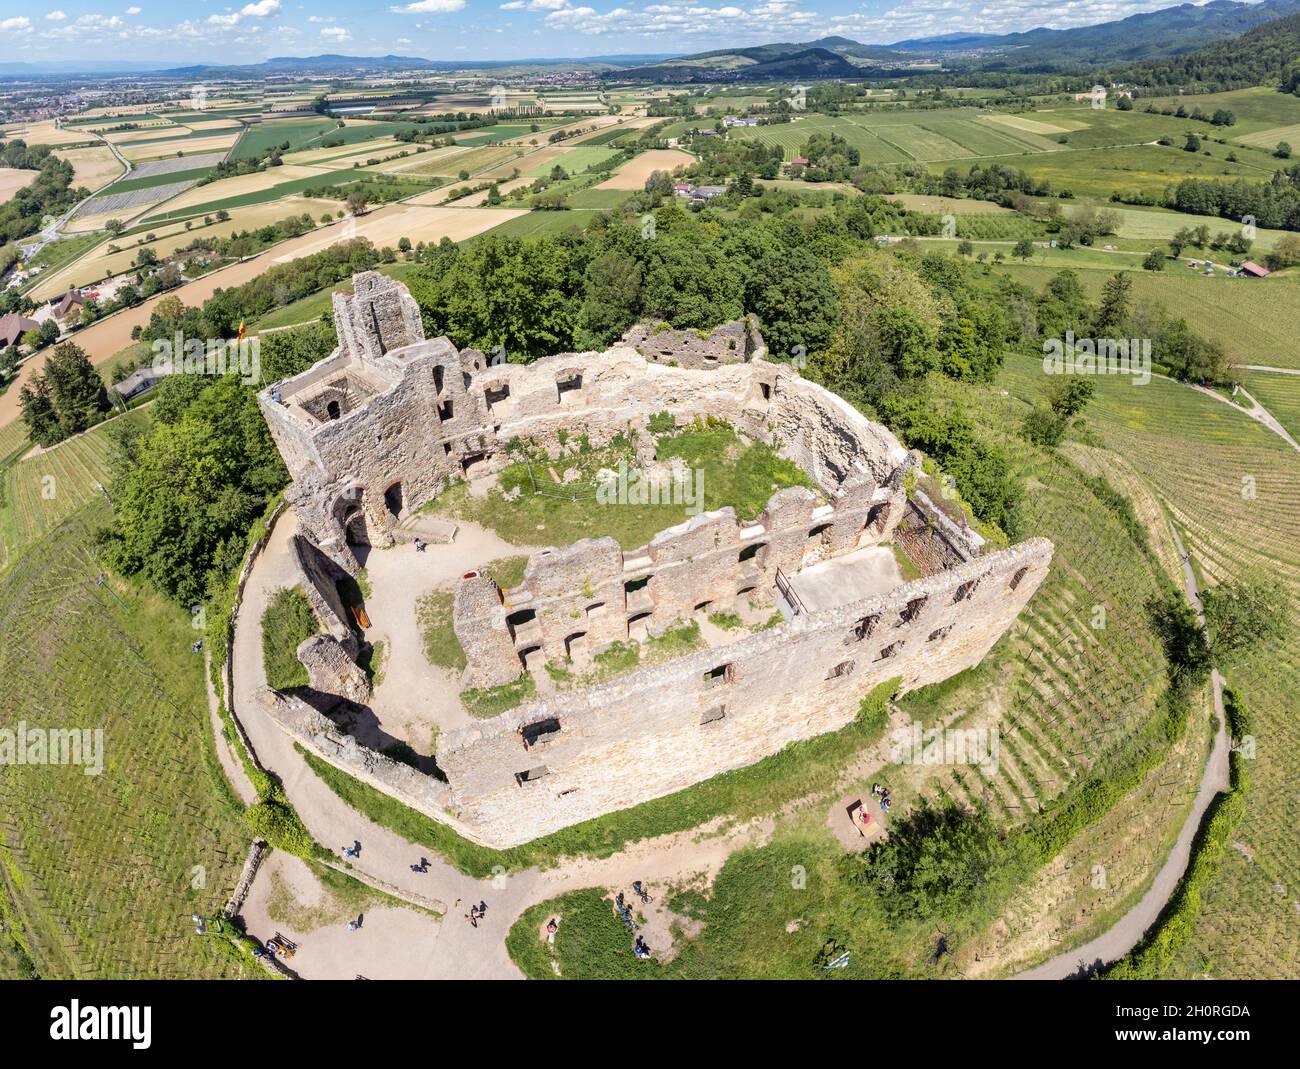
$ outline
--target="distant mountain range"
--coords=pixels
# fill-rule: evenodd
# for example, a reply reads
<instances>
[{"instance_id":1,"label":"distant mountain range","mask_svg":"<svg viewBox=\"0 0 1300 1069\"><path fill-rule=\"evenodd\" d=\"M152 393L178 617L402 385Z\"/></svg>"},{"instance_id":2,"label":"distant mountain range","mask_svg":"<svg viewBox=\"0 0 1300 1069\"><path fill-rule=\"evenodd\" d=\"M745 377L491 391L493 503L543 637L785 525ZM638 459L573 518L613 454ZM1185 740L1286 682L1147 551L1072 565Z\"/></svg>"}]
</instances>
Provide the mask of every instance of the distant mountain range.
<instances>
[{"instance_id":1,"label":"distant mountain range","mask_svg":"<svg viewBox=\"0 0 1300 1069\"><path fill-rule=\"evenodd\" d=\"M1273 20L1300 12L1300 0L1264 0L1260 3L1212 0L1204 5L1184 4L1093 26L1061 30L1042 28L1005 35L957 33L899 41L885 46L865 45L844 37L829 37L814 41L709 51L639 66L621 73L638 80L678 82L722 80L745 81L869 76L930 60L950 67L985 70L1061 71L1127 64L1144 60L1181 55L1233 37Z\"/></svg>"},{"instance_id":2,"label":"distant mountain range","mask_svg":"<svg viewBox=\"0 0 1300 1069\"><path fill-rule=\"evenodd\" d=\"M1188 3L1092 26L1061 30L1040 28L1014 34L953 33L899 41L889 45L866 45L838 35L810 41L721 49L687 55L606 55L564 59L548 58L493 61L439 60L393 55L371 57L328 54L305 57L276 57L257 63L233 65L204 64L161 69L137 62L100 61L44 63L0 62L0 77L18 78L61 75L152 72L175 77L250 77L304 73L373 73L406 70L438 71L532 67L555 67L610 71L633 80L678 83L725 80L776 81L871 77L931 64L988 71L1062 71L1121 66L1183 55L1236 37L1269 21L1300 13L1300 0L1264 0L1258 3L1212 0L1202 5Z\"/></svg>"}]
</instances>

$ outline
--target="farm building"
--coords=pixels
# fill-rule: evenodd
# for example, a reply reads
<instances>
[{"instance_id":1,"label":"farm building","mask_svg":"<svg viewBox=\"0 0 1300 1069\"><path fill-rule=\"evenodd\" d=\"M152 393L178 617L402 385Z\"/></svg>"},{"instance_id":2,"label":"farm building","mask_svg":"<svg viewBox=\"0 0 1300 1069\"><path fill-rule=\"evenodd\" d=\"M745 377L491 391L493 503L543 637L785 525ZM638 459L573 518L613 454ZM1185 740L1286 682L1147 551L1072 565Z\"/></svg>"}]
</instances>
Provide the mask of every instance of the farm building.
<instances>
[{"instance_id":1,"label":"farm building","mask_svg":"<svg viewBox=\"0 0 1300 1069\"><path fill-rule=\"evenodd\" d=\"M10 313L0 318L0 345L7 346L16 344L27 331L39 328L39 323L18 313Z\"/></svg>"},{"instance_id":2,"label":"farm building","mask_svg":"<svg viewBox=\"0 0 1300 1069\"><path fill-rule=\"evenodd\" d=\"M1240 275L1247 277L1256 277L1258 278L1267 277L1270 273L1267 269L1251 261L1245 261L1241 264Z\"/></svg>"}]
</instances>

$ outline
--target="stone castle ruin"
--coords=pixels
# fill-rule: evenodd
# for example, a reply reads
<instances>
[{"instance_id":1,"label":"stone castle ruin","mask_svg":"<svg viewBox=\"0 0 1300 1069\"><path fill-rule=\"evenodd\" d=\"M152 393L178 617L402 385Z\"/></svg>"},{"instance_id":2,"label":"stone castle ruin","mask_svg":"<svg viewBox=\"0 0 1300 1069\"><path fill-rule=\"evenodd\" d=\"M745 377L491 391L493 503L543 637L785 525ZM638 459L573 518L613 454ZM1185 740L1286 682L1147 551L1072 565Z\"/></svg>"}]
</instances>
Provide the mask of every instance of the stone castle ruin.
<instances>
[{"instance_id":1,"label":"stone castle ruin","mask_svg":"<svg viewBox=\"0 0 1300 1069\"><path fill-rule=\"evenodd\" d=\"M594 448L630 436L647 464L655 458L649 419L668 410L680 425L712 416L800 465L822 493L798 486L776 491L756 518L738 517L731 508L700 512L630 551L602 534L532 554L520 584L504 590L479 570L465 573L456 588L452 623L468 660L465 684L488 689L550 665L581 664L613 644L651 637L694 617L748 607L780 612L780 623L606 681L543 694L497 716L441 732L433 776L366 748L297 695L268 695L268 709L283 729L316 754L483 845L505 848L690 785L851 722L871 688L898 676L905 690L937 681L977 664L1012 623L1046 574L1054 547L1040 537L992 553L908 484L921 459L839 397L766 357L753 317L706 334L640 327L604 353L562 354L524 365L494 365L480 352L424 336L418 308L402 284L368 271L354 277L354 295L334 295L338 349L306 372L262 391L259 402L294 481L287 495L300 525L293 550L305 591L326 629L298 650L315 689L358 703L365 697L358 647L335 583L359 570L356 547L391 545L415 509L461 480L490 476L514 462L509 443L518 438L559 458L569 435L584 434ZM913 545L924 577L904 581L891 543Z\"/></svg>"}]
</instances>

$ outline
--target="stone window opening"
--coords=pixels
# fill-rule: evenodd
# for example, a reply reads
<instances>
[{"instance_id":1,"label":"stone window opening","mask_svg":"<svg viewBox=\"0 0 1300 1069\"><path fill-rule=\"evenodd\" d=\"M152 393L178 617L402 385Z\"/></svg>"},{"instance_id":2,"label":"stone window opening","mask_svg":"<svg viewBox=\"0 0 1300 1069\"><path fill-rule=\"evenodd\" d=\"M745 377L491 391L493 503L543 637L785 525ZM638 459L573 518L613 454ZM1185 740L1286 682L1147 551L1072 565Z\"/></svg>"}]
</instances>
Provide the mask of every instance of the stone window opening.
<instances>
[{"instance_id":1,"label":"stone window opening","mask_svg":"<svg viewBox=\"0 0 1300 1069\"><path fill-rule=\"evenodd\" d=\"M947 636L952 629L953 624L949 624L934 631L929 634L927 641L932 642L941 640Z\"/></svg>"},{"instance_id":2,"label":"stone window opening","mask_svg":"<svg viewBox=\"0 0 1300 1069\"><path fill-rule=\"evenodd\" d=\"M725 705L719 705L706 710L702 715L700 722L701 726L719 722L725 719L726 711Z\"/></svg>"},{"instance_id":3,"label":"stone window opening","mask_svg":"<svg viewBox=\"0 0 1300 1069\"><path fill-rule=\"evenodd\" d=\"M557 380L556 384L558 397L563 398L564 394L580 391L582 387L582 376L580 372L575 372Z\"/></svg>"},{"instance_id":4,"label":"stone window opening","mask_svg":"<svg viewBox=\"0 0 1300 1069\"><path fill-rule=\"evenodd\" d=\"M402 483L398 481L384 491L384 500L386 508L393 519L401 519L404 507L404 493Z\"/></svg>"},{"instance_id":5,"label":"stone window opening","mask_svg":"<svg viewBox=\"0 0 1300 1069\"><path fill-rule=\"evenodd\" d=\"M530 624L536 624L536 611L532 609L523 609L507 616L506 623L513 642L517 642Z\"/></svg>"},{"instance_id":6,"label":"stone window opening","mask_svg":"<svg viewBox=\"0 0 1300 1069\"><path fill-rule=\"evenodd\" d=\"M771 397L771 386L766 383L760 383L760 388L763 400L766 401L770 401Z\"/></svg>"},{"instance_id":7,"label":"stone window opening","mask_svg":"<svg viewBox=\"0 0 1300 1069\"><path fill-rule=\"evenodd\" d=\"M826 677L827 680L846 677L852 674L856 667L856 661L850 660L835 665L828 673Z\"/></svg>"},{"instance_id":8,"label":"stone window opening","mask_svg":"<svg viewBox=\"0 0 1300 1069\"><path fill-rule=\"evenodd\" d=\"M917 619L928 601L928 597L920 597L909 600L904 609L900 612L898 621L895 626L900 627L912 622Z\"/></svg>"},{"instance_id":9,"label":"stone window opening","mask_svg":"<svg viewBox=\"0 0 1300 1069\"><path fill-rule=\"evenodd\" d=\"M651 576L645 576L639 579L629 581L624 584L624 592L628 612L633 614L652 611L654 602L649 587Z\"/></svg>"},{"instance_id":10,"label":"stone window opening","mask_svg":"<svg viewBox=\"0 0 1300 1069\"><path fill-rule=\"evenodd\" d=\"M439 403L437 407L437 413L440 421L445 422L452 420L454 417L454 404L451 398L448 398L444 401Z\"/></svg>"},{"instance_id":11,"label":"stone window opening","mask_svg":"<svg viewBox=\"0 0 1300 1069\"><path fill-rule=\"evenodd\" d=\"M712 602L708 600L702 601L694 605L693 612L706 612L710 609Z\"/></svg>"},{"instance_id":12,"label":"stone window opening","mask_svg":"<svg viewBox=\"0 0 1300 1069\"><path fill-rule=\"evenodd\" d=\"M976 577L959 585L956 589L952 602L954 604L968 599L979 585L980 577Z\"/></svg>"},{"instance_id":13,"label":"stone window opening","mask_svg":"<svg viewBox=\"0 0 1300 1069\"><path fill-rule=\"evenodd\" d=\"M739 551L738 558L738 563L743 563L754 560L759 551L767 544L765 543L755 543L744 547Z\"/></svg>"},{"instance_id":14,"label":"stone window opening","mask_svg":"<svg viewBox=\"0 0 1300 1069\"><path fill-rule=\"evenodd\" d=\"M857 623L851 637L853 642L859 642L864 640L870 636L874 630L880 618L880 614L873 614L861 618Z\"/></svg>"},{"instance_id":15,"label":"stone window opening","mask_svg":"<svg viewBox=\"0 0 1300 1069\"><path fill-rule=\"evenodd\" d=\"M880 650L876 660L881 661L894 657L898 652L902 642L898 642L888 645Z\"/></svg>"},{"instance_id":16,"label":"stone window opening","mask_svg":"<svg viewBox=\"0 0 1300 1069\"><path fill-rule=\"evenodd\" d=\"M726 663L703 673L703 681L706 689L733 683L735 679L734 664Z\"/></svg>"},{"instance_id":17,"label":"stone window opening","mask_svg":"<svg viewBox=\"0 0 1300 1069\"><path fill-rule=\"evenodd\" d=\"M332 421L340 418L341 414L340 403L336 400L331 400L327 403L326 410L328 419Z\"/></svg>"},{"instance_id":18,"label":"stone window opening","mask_svg":"<svg viewBox=\"0 0 1300 1069\"><path fill-rule=\"evenodd\" d=\"M552 741L561 733L561 725L559 719L552 717L521 726L520 732L525 749L529 749L536 745Z\"/></svg>"},{"instance_id":19,"label":"stone window opening","mask_svg":"<svg viewBox=\"0 0 1300 1069\"><path fill-rule=\"evenodd\" d=\"M652 612L644 612L630 616L627 621L628 635L629 640L639 640L647 637L649 624L653 616Z\"/></svg>"},{"instance_id":20,"label":"stone window opening","mask_svg":"<svg viewBox=\"0 0 1300 1069\"><path fill-rule=\"evenodd\" d=\"M440 365L433 367L433 378L435 393L441 395L444 385L445 369Z\"/></svg>"},{"instance_id":21,"label":"stone window opening","mask_svg":"<svg viewBox=\"0 0 1300 1069\"><path fill-rule=\"evenodd\" d=\"M524 771L515 773L516 784L521 787L528 783L534 782L548 775L550 771L548 766L542 765Z\"/></svg>"},{"instance_id":22,"label":"stone window opening","mask_svg":"<svg viewBox=\"0 0 1300 1069\"><path fill-rule=\"evenodd\" d=\"M508 399L510 395L510 389L507 383L501 383L485 387L485 399L489 406L494 406Z\"/></svg>"},{"instance_id":23,"label":"stone window opening","mask_svg":"<svg viewBox=\"0 0 1300 1069\"><path fill-rule=\"evenodd\" d=\"M890 503L884 502L873 505L868 511L864 526L864 533L882 533L889 519L891 508Z\"/></svg>"},{"instance_id":24,"label":"stone window opening","mask_svg":"<svg viewBox=\"0 0 1300 1069\"><path fill-rule=\"evenodd\" d=\"M442 445L445 455L450 456L452 450L452 446L450 442L443 442Z\"/></svg>"},{"instance_id":25,"label":"stone window opening","mask_svg":"<svg viewBox=\"0 0 1300 1069\"><path fill-rule=\"evenodd\" d=\"M1027 566L1019 569L1013 576L1009 584L1009 589L1015 591L1031 569Z\"/></svg>"},{"instance_id":26,"label":"stone window opening","mask_svg":"<svg viewBox=\"0 0 1300 1069\"><path fill-rule=\"evenodd\" d=\"M587 652L587 632L578 632L567 636L564 640L566 655L570 660L578 660L584 658Z\"/></svg>"},{"instance_id":27,"label":"stone window opening","mask_svg":"<svg viewBox=\"0 0 1300 1069\"><path fill-rule=\"evenodd\" d=\"M462 471L467 479L470 477L471 468L485 459L485 454L481 453L473 453L462 458L461 463Z\"/></svg>"}]
</instances>

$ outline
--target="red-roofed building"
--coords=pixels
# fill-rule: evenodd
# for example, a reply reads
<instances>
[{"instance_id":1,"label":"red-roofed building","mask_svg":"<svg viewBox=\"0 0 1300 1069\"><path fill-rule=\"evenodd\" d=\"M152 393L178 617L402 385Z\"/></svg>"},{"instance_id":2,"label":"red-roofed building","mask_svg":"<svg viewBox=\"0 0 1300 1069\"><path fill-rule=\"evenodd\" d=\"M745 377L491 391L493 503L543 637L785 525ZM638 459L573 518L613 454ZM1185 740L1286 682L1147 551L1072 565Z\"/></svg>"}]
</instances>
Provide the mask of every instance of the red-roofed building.
<instances>
[{"instance_id":1,"label":"red-roofed building","mask_svg":"<svg viewBox=\"0 0 1300 1069\"><path fill-rule=\"evenodd\" d=\"M1251 261L1245 261L1241 264L1240 273L1248 277L1267 277L1270 273L1267 269Z\"/></svg>"},{"instance_id":2,"label":"red-roofed building","mask_svg":"<svg viewBox=\"0 0 1300 1069\"><path fill-rule=\"evenodd\" d=\"M10 313L0 318L0 348L16 344L28 330L38 329L39 325L36 321L16 313Z\"/></svg>"}]
</instances>

